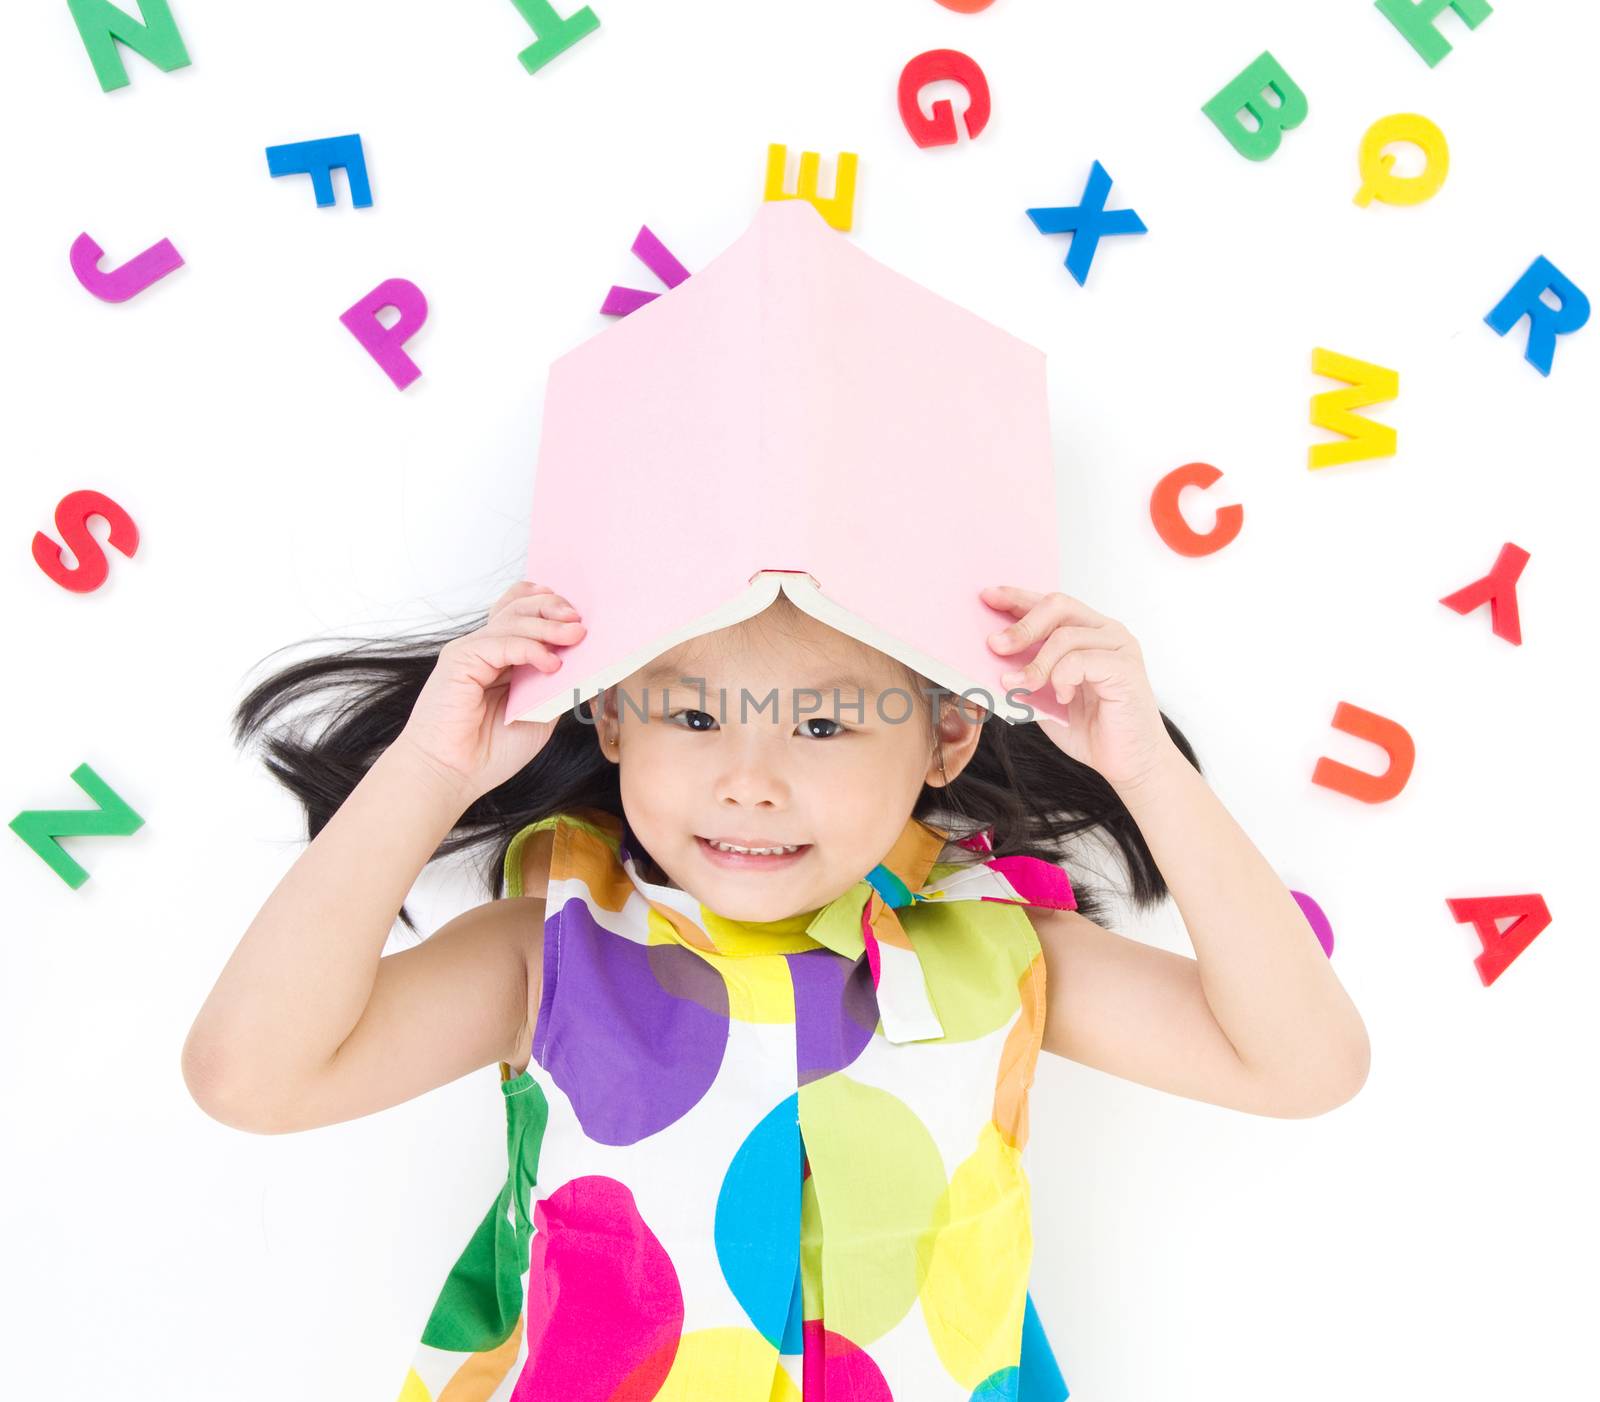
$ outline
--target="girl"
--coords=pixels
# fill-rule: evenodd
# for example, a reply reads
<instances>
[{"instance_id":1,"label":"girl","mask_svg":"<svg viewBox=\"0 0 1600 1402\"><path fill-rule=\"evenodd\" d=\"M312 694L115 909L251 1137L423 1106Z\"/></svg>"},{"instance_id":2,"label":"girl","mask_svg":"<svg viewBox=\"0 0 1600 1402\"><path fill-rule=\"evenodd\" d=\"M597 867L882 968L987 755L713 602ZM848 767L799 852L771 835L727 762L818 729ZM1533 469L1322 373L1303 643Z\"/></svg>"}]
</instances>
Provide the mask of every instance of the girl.
<instances>
[{"instance_id":1,"label":"girl","mask_svg":"<svg viewBox=\"0 0 1600 1402\"><path fill-rule=\"evenodd\" d=\"M1067 596L996 584L981 597L1011 624L988 639L997 655L1036 654L1005 683L1069 700L1071 724L990 722L893 659L817 622L781 596L765 613L686 643L551 723L501 724L510 665L554 670L585 629L577 609L551 586L517 583L469 630L356 648L287 667L252 690L235 716L239 741L263 734L269 767L305 804L311 840L245 933L196 1019L183 1053L190 1093L213 1118L253 1132L286 1133L371 1114L498 1061L509 1132L507 1181L446 1279L401 1390L402 1402L648 1399L1056 1402L1068 1394L1029 1292L1028 1091L1040 1049L1174 1093L1269 1116L1314 1116L1353 1096L1367 1074L1366 1032L1294 899L1208 788L1187 740L1155 705L1138 644L1123 626ZM1182 957L1102 928L1096 895L1059 865L1064 840L1100 831L1121 852L1138 908L1173 894L1200 957ZM491 898L414 947L380 958L393 918L426 861L481 846ZM317 693L344 694L321 735L268 723Z\"/></svg>"}]
</instances>

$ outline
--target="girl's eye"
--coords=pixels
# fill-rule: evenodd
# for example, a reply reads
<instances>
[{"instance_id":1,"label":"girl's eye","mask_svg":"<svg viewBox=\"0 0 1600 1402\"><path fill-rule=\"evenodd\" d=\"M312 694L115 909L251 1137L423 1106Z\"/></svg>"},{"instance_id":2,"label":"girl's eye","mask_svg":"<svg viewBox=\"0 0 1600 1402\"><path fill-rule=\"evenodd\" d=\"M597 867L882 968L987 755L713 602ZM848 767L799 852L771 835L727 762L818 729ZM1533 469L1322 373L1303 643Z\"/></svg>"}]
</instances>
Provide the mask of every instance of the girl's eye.
<instances>
[{"instance_id":1,"label":"girl's eye","mask_svg":"<svg viewBox=\"0 0 1600 1402\"><path fill-rule=\"evenodd\" d=\"M805 738L820 739L834 738L843 732L844 728L840 722L831 718L818 716L805 718L799 723ZM688 708L668 713L666 717L669 723L675 724L684 729L700 731L710 728L708 726L680 721L678 717L703 717L705 721L714 724L716 717L702 710ZM805 728L815 725L830 726L835 728L820 734Z\"/></svg>"},{"instance_id":2,"label":"girl's eye","mask_svg":"<svg viewBox=\"0 0 1600 1402\"><path fill-rule=\"evenodd\" d=\"M688 709L672 712L667 717L668 721L675 724L679 724L681 728L696 730L707 728L700 726L682 723L677 720L679 716L694 716L703 717L707 720L714 723L715 717L702 710Z\"/></svg>"}]
</instances>

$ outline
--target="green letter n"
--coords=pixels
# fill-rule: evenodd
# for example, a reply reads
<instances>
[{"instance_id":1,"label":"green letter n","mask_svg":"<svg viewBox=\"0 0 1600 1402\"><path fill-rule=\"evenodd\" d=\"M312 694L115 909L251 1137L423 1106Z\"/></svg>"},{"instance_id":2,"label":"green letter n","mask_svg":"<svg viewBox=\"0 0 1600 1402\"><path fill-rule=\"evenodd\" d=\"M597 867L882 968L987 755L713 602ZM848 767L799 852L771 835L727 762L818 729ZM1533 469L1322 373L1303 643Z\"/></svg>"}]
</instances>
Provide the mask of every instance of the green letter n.
<instances>
[{"instance_id":1,"label":"green letter n","mask_svg":"<svg viewBox=\"0 0 1600 1402\"><path fill-rule=\"evenodd\" d=\"M185 66L191 62L166 0L141 0L142 20L136 20L106 0L68 0L69 9L75 21L103 91L110 91L127 85L130 81L117 43L126 44L166 73Z\"/></svg>"}]
</instances>

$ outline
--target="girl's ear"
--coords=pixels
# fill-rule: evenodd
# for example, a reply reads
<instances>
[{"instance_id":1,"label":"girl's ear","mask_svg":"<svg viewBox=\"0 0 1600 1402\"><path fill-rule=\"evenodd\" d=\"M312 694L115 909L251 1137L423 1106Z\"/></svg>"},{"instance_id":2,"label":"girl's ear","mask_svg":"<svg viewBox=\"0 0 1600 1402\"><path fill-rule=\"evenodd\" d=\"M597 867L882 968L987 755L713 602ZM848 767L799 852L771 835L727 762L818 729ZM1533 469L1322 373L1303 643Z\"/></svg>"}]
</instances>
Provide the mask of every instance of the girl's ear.
<instances>
[{"instance_id":1,"label":"girl's ear","mask_svg":"<svg viewBox=\"0 0 1600 1402\"><path fill-rule=\"evenodd\" d=\"M615 686L605 688L595 695L591 707L594 719L594 731L602 753L614 762L618 762L618 725L615 701Z\"/></svg>"},{"instance_id":2,"label":"girl's ear","mask_svg":"<svg viewBox=\"0 0 1600 1402\"><path fill-rule=\"evenodd\" d=\"M942 787L957 777L971 759L981 737L982 725L990 720L988 712L969 698L941 698L941 712L935 725L936 747L931 757L926 782Z\"/></svg>"},{"instance_id":3,"label":"girl's ear","mask_svg":"<svg viewBox=\"0 0 1600 1402\"><path fill-rule=\"evenodd\" d=\"M938 726L941 737L947 744L969 744L971 748L975 748L982 725L990 719L990 712L969 697L942 697Z\"/></svg>"}]
</instances>

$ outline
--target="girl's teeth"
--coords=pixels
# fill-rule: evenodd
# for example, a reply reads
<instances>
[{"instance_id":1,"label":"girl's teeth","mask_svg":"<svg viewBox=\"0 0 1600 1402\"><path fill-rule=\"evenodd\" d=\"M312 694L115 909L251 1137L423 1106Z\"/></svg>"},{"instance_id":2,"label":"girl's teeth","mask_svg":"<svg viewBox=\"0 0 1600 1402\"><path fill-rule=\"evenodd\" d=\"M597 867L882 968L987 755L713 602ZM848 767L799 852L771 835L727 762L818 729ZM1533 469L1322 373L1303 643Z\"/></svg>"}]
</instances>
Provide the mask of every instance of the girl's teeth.
<instances>
[{"instance_id":1,"label":"girl's teeth","mask_svg":"<svg viewBox=\"0 0 1600 1402\"><path fill-rule=\"evenodd\" d=\"M798 850L798 846L793 846L777 848L764 848L756 849L742 848L720 843L712 843L711 845L718 850L734 853L749 855L772 855L790 853Z\"/></svg>"}]
</instances>

